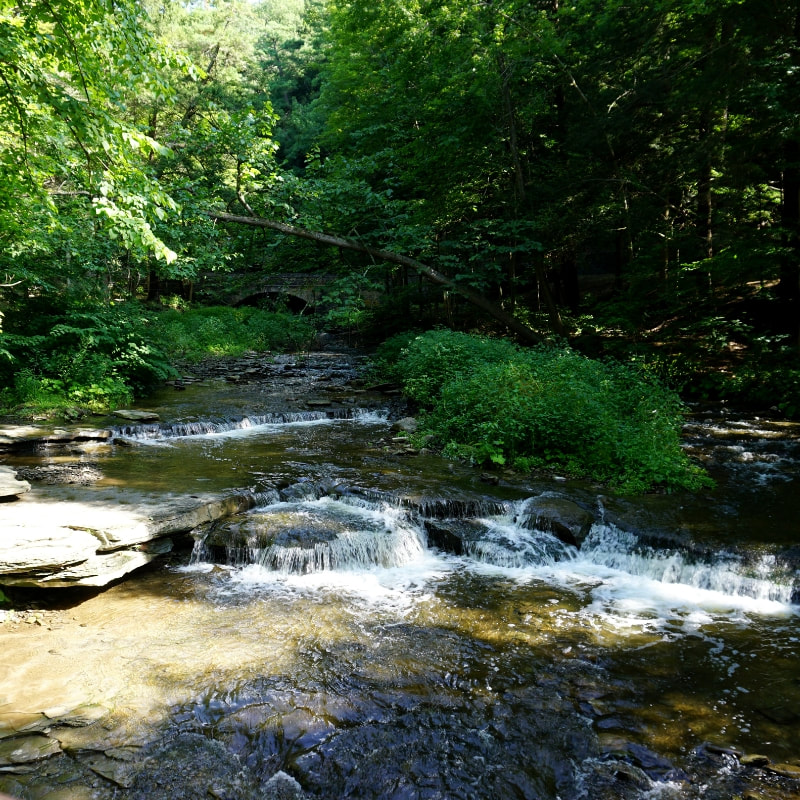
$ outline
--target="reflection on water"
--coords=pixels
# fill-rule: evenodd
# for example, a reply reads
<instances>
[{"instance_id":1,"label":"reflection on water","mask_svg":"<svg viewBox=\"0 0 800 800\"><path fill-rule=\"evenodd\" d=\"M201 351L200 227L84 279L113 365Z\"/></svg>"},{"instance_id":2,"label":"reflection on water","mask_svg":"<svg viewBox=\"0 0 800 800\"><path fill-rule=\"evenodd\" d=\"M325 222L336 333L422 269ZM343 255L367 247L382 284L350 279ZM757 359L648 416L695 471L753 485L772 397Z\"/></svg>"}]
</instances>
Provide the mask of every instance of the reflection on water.
<instances>
[{"instance_id":1,"label":"reflection on water","mask_svg":"<svg viewBox=\"0 0 800 800\"><path fill-rule=\"evenodd\" d=\"M793 567L777 561L773 550L744 556L735 515L704 508L712 502L755 520L762 490L770 499L769 519L779 545L796 534L781 526L797 511L785 490L798 485L795 429L771 436L703 423L691 432L690 447L701 450L700 437L714 437L704 451L721 481L716 493L702 499L646 498L641 519L678 524L715 547L652 546L608 521L597 522L580 549L518 523L520 503L541 488L520 482L488 491L472 472L428 456L393 455L387 421L380 416L350 414L348 419L287 420L138 441L94 455L106 478L89 492L125 486L155 493L251 487L264 491L306 481L329 491L265 504L200 535L197 549L67 608L51 624L18 626L1 631L0 723L6 730L45 711L52 719L77 707L103 706L102 722L54 731L68 755L0 772L0 791L39 798L61 786L77 797L264 797L268 780L280 769L296 779L310 798L727 798L753 791L774 799L795 796L796 782L758 767L744 767L729 750L800 765L800 683L797 666L800 619L791 601ZM429 547L423 517L449 509L468 515L484 534L456 553ZM739 468L755 462L780 466L781 477L749 484ZM591 486L559 486L586 501L620 510ZM731 440L745 435L754 457L729 459ZM730 537L731 547L723 552L715 544Z\"/></svg>"}]
</instances>

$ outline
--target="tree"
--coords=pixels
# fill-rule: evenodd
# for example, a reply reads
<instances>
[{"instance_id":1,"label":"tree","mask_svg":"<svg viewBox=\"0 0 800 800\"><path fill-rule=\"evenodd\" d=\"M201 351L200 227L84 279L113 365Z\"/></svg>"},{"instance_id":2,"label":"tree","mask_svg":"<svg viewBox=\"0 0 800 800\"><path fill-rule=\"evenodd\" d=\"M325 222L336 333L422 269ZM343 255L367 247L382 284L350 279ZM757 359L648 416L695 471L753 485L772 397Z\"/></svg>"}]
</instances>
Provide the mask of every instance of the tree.
<instances>
[{"instance_id":1,"label":"tree","mask_svg":"<svg viewBox=\"0 0 800 800\"><path fill-rule=\"evenodd\" d=\"M119 238L129 248L146 250L167 261L175 255L153 232L153 222L176 207L147 170L147 155L165 151L153 137L126 121L124 99L134 88L164 96L170 89L159 76L164 59L147 34L141 9L134 0L24 0L12 3L5 0L0 8L0 142L0 240L7 283L36 280L35 254L51 250L50 235L58 229L63 213L80 213L74 198L88 199L86 226Z\"/></svg>"}]
</instances>

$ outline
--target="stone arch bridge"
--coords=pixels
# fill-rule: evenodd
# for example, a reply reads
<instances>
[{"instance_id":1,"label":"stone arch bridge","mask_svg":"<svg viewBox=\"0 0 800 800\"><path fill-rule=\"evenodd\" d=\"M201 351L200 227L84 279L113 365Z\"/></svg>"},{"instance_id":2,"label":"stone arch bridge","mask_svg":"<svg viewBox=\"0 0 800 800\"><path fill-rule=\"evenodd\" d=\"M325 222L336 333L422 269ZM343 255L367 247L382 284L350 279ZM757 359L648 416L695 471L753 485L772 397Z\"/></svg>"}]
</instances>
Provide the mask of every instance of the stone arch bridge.
<instances>
[{"instance_id":1,"label":"stone arch bridge","mask_svg":"<svg viewBox=\"0 0 800 800\"><path fill-rule=\"evenodd\" d=\"M314 307L324 300L326 288L330 287L339 276L328 273L313 273L291 272L273 274L235 273L207 273L198 284L194 295L211 295L219 302L232 306L254 305L262 298L285 299L290 309L297 311L307 307Z\"/></svg>"}]
</instances>

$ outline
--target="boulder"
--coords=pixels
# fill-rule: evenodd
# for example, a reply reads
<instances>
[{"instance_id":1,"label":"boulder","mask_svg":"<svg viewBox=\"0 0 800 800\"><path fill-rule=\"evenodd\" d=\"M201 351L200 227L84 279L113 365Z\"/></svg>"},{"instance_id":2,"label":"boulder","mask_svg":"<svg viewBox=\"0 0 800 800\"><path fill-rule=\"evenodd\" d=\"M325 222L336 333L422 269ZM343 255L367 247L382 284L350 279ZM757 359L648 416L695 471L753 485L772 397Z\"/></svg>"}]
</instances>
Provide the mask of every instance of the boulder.
<instances>
[{"instance_id":1,"label":"boulder","mask_svg":"<svg viewBox=\"0 0 800 800\"><path fill-rule=\"evenodd\" d=\"M16 471L10 467L6 466L0 466L0 501L9 498L17 497L30 491L31 487L27 481L17 479Z\"/></svg>"},{"instance_id":2,"label":"boulder","mask_svg":"<svg viewBox=\"0 0 800 800\"><path fill-rule=\"evenodd\" d=\"M445 552L461 555L465 553L467 543L481 540L485 535L487 527L475 519L425 519L424 524L430 545Z\"/></svg>"},{"instance_id":3,"label":"boulder","mask_svg":"<svg viewBox=\"0 0 800 800\"><path fill-rule=\"evenodd\" d=\"M520 523L523 527L550 532L566 544L579 547L587 536L595 520L593 515L573 501L557 495L544 494L527 501L520 516Z\"/></svg>"},{"instance_id":4,"label":"boulder","mask_svg":"<svg viewBox=\"0 0 800 800\"><path fill-rule=\"evenodd\" d=\"M393 423L392 430L397 431L401 431L410 434L416 433L418 426L417 420L412 417L405 417Z\"/></svg>"}]
</instances>

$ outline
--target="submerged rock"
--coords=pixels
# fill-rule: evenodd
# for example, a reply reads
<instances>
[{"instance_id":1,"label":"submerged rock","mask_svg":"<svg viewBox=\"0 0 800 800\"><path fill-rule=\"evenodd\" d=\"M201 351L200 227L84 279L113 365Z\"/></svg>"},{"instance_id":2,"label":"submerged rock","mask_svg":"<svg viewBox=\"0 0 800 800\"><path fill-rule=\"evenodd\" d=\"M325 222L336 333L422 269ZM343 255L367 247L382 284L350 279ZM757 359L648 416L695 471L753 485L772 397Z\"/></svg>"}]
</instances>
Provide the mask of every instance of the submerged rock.
<instances>
[{"instance_id":1,"label":"submerged rock","mask_svg":"<svg viewBox=\"0 0 800 800\"><path fill-rule=\"evenodd\" d=\"M748 754L742 756L739 760L743 767L762 767L767 766L770 762L769 757L759 754Z\"/></svg>"},{"instance_id":2,"label":"submerged rock","mask_svg":"<svg viewBox=\"0 0 800 800\"><path fill-rule=\"evenodd\" d=\"M61 752L60 744L57 740L43 734L38 734L7 739L0 741L0 767L5 771L13 771L13 765L20 765L40 760Z\"/></svg>"},{"instance_id":3,"label":"submerged rock","mask_svg":"<svg viewBox=\"0 0 800 800\"><path fill-rule=\"evenodd\" d=\"M299 783L293 778L284 772L279 771L269 779L263 788L261 796L262 800L302 800L306 797Z\"/></svg>"},{"instance_id":4,"label":"submerged rock","mask_svg":"<svg viewBox=\"0 0 800 800\"><path fill-rule=\"evenodd\" d=\"M800 766L792 764L774 763L764 767L767 771L783 777L790 778L794 780L800 780Z\"/></svg>"},{"instance_id":5,"label":"submerged rock","mask_svg":"<svg viewBox=\"0 0 800 800\"><path fill-rule=\"evenodd\" d=\"M102 479L102 473L95 464L83 462L68 464L52 464L26 468L18 470L18 474L28 481L41 482L48 485L69 484L88 485Z\"/></svg>"},{"instance_id":6,"label":"submerged rock","mask_svg":"<svg viewBox=\"0 0 800 800\"><path fill-rule=\"evenodd\" d=\"M194 800L205 797L249 800L266 796L258 792L255 777L245 765L220 742L196 733L182 733L166 743L157 743L146 751L144 762L131 782L130 797L136 800L151 800L155 797L169 798L173 800Z\"/></svg>"}]
</instances>

